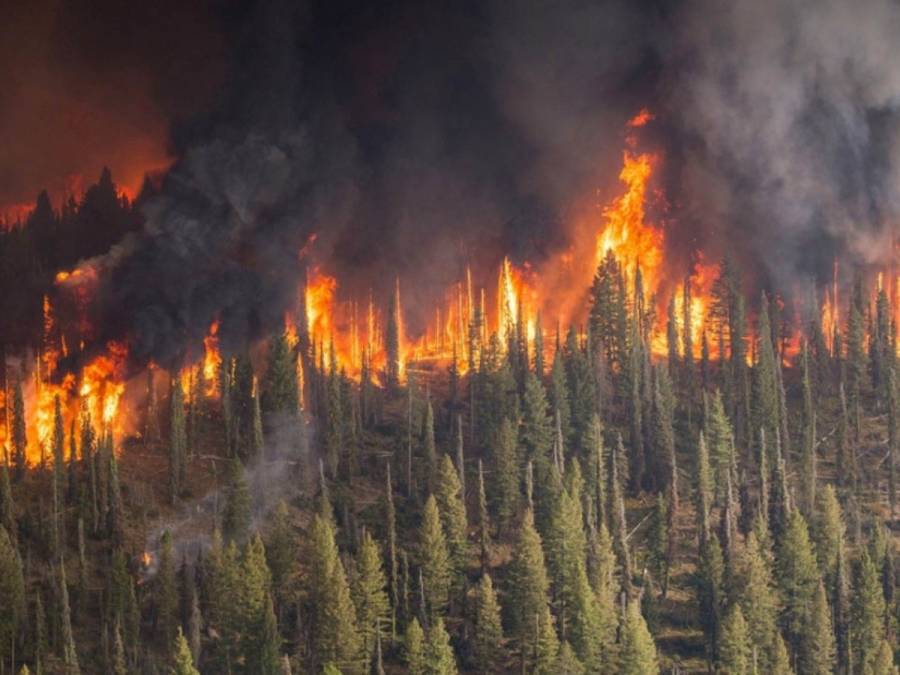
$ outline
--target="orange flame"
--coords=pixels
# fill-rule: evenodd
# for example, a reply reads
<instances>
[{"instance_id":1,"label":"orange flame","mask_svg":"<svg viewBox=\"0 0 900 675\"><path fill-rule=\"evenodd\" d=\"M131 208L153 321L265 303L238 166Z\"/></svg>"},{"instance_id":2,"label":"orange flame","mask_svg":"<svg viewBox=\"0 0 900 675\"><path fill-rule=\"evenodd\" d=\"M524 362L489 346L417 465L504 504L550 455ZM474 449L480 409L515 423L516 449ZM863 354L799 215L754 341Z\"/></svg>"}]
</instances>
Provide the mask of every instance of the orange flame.
<instances>
[{"instance_id":1,"label":"orange flame","mask_svg":"<svg viewBox=\"0 0 900 675\"><path fill-rule=\"evenodd\" d=\"M214 398L218 395L219 385L219 375L222 359L219 349L219 340L218 336L219 324L219 320L214 320L210 326L207 336L203 339L204 349L204 357L202 370L205 388L205 393L207 397Z\"/></svg>"}]
</instances>

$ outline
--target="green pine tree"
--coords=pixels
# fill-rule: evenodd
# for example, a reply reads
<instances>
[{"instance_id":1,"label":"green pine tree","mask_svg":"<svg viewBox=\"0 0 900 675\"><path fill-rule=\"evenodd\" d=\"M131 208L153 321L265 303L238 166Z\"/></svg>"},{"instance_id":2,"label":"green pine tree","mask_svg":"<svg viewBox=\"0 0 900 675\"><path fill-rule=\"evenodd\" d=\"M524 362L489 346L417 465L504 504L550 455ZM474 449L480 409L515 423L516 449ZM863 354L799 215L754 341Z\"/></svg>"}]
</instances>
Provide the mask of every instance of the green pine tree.
<instances>
[{"instance_id":1,"label":"green pine tree","mask_svg":"<svg viewBox=\"0 0 900 675\"><path fill-rule=\"evenodd\" d=\"M759 338L756 353L757 361L753 368L752 405L753 418L752 423L752 429L764 429L766 434L770 437L774 437L776 430L780 430L779 409L779 397L776 376L776 364L775 355L771 338L771 329L769 319L769 302L764 292L760 304L758 327Z\"/></svg>"},{"instance_id":2,"label":"green pine tree","mask_svg":"<svg viewBox=\"0 0 900 675\"><path fill-rule=\"evenodd\" d=\"M814 599L809 623L803 638L803 644L798 662L798 668L801 672L813 675L828 675L833 672L835 661L835 653L834 636L829 607L824 586L820 581Z\"/></svg>"},{"instance_id":3,"label":"green pine tree","mask_svg":"<svg viewBox=\"0 0 900 675\"><path fill-rule=\"evenodd\" d=\"M877 567L867 548L863 547L854 569L853 591L851 610L850 632L855 672L862 673L870 672L878 658L884 631L885 604Z\"/></svg>"},{"instance_id":4,"label":"green pine tree","mask_svg":"<svg viewBox=\"0 0 900 675\"><path fill-rule=\"evenodd\" d=\"M452 573L451 579L453 588L457 591L461 591L468 559L467 518L462 492L462 488L456 468L448 455L444 455L441 460L437 481L436 498L451 563Z\"/></svg>"},{"instance_id":5,"label":"green pine tree","mask_svg":"<svg viewBox=\"0 0 900 675\"><path fill-rule=\"evenodd\" d=\"M529 509L525 514L514 546L508 574L508 590L510 622L512 633L518 640L523 654L527 653L527 648L532 642L536 617L543 617L548 605L548 596L549 582L547 576L541 539L534 526L533 515Z\"/></svg>"},{"instance_id":6,"label":"green pine tree","mask_svg":"<svg viewBox=\"0 0 900 675\"><path fill-rule=\"evenodd\" d=\"M443 618L439 616L434 619L433 624L428 631L424 657L425 672L431 675L455 675L458 671L455 656L452 649L449 636L444 626Z\"/></svg>"},{"instance_id":7,"label":"green pine tree","mask_svg":"<svg viewBox=\"0 0 900 675\"><path fill-rule=\"evenodd\" d=\"M421 440L423 455L425 462L424 470L425 474L422 484L426 488L426 493L430 494L435 491L439 464L437 454L435 439L433 406L429 395L426 403L425 412L422 427Z\"/></svg>"},{"instance_id":8,"label":"green pine tree","mask_svg":"<svg viewBox=\"0 0 900 675\"><path fill-rule=\"evenodd\" d=\"M790 515L787 527L778 545L776 564L777 576L784 602L783 623L789 648L795 656L801 654L804 637L810 625L814 600L819 581L816 557L809 537L806 521L798 510L793 510Z\"/></svg>"},{"instance_id":9,"label":"green pine tree","mask_svg":"<svg viewBox=\"0 0 900 675\"><path fill-rule=\"evenodd\" d=\"M560 647L552 616L549 607L545 605L539 614L534 615L533 624L532 672L538 675L556 675ZM523 662L525 658L524 645L523 647Z\"/></svg>"},{"instance_id":10,"label":"green pine tree","mask_svg":"<svg viewBox=\"0 0 900 675\"><path fill-rule=\"evenodd\" d=\"M250 497L243 465L240 459L235 456L229 461L229 471L225 499L225 505L222 517L222 531L226 541L240 541L247 535L250 525Z\"/></svg>"},{"instance_id":11,"label":"green pine tree","mask_svg":"<svg viewBox=\"0 0 900 675\"><path fill-rule=\"evenodd\" d=\"M378 637L387 625L390 612L390 607L386 590L387 583L383 569L379 547L369 532L364 531L356 557L355 573L352 588L354 602L365 659L368 663L372 658Z\"/></svg>"},{"instance_id":12,"label":"green pine tree","mask_svg":"<svg viewBox=\"0 0 900 675\"><path fill-rule=\"evenodd\" d=\"M766 553L759 543L755 532L751 531L748 535L737 565L738 569L737 598L754 644L758 647L757 660L759 672L774 672L778 611L778 604L769 560Z\"/></svg>"},{"instance_id":13,"label":"green pine tree","mask_svg":"<svg viewBox=\"0 0 900 675\"><path fill-rule=\"evenodd\" d=\"M491 544L491 536L490 531L491 527L486 493L484 479L482 459L478 459L478 526L480 557L482 572L487 570L489 563Z\"/></svg>"},{"instance_id":14,"label":"green pine tree","mask_svg":"<svg viewBox=\"0 0 900 675\"><path fill-rule=\"evenodd\" d=\"M267 562L271 573L274 598L278 607L286 607L291 601L297 554L296 535L290 521L287 504L282 500L276 505L272 518L272 523L266 543Z\"/></svg>"},{"instance_id":15,"label":"green pine tree","mask_svg":"<svg viewBox=\"0 0 900 675\"><path fill-rule=\"evenodd\" d=\"M633 602L628 606L622 631L621 659L618 672L622 675L655 675L660 671L655 643L648 629L637 603Z\"/></svg>"},{"instance_id":16,"label":"green pine tree","mask_svg":"<svg viewBox=\"0 0 900 675\"><path fill-rule=\"evenodd\" d=\"M183 634L180 627L178 627L172 648L172 664L169 670L169 675L200 675L199 670L195 667L193 659L188 643Z\"/></svg>"},{"instance_id":17,"label":"green pine tree","mask_svg":"<svg viewBox=\"0 0 900 675\"><path fill-rule=\"evenodd\" d=\"M332 524L317 514L313 520L309 536L309 559L308 592L312 611L311 622L315 660L321 664L332 662L348 668L358 663L361 645L357 627L357 622L345 571L339 557Z\"/></svg>"},{"instance_id":18,"label":"green pine tree","mask_svg":"<svg viewBox=\"0 0 900 675\"><path fill-rule=\"evenodd\" d=\"M425 636L417 619L414 616L407 626L406 634L404 640L404 656L410 675L425 675L426 671L425 656Z\"/></svg>"},{"instance_id":19,"label":"green pine tree","mask_svg":"<svg viewBox=\"0 0 900 675\"><path fill-rule=\"evenodd\" d=\"M60 611L61 637L64 664L66 675L79 675L80 669L78 657L73 634L68 589L66 580L65 565L59 564L59 586L61 602Z\"/></svg>"},{"instance_id":20,"label":"green pine tree","mask_svg":"<svg viewBox=\"0 0 900 675\"><path fill-rule=\"evenodd\" d=\"M295 417L299 409L296 355L289 345L286 334L279 334L272 337L269 343L267 370L263 382L262 407L267 414L282 414Z\"/></svg>"},{"instance_id":21,"label":"green pine tree","mask_svg":"<svg viewBox=\"0 0 900 675\"><path fill-rule=\"evenodd\" d=\"M441 515L435 498L431 494L426 502L419 537L419 554L424 585L424 592L428 609L433 616L441 615L447 606L454 573L453 563L441 521ZM455 475L451 465L450 470Z\"/></svg>"},{"instance_id":22,"label":"green pine tree","mask_svg":"<svg viewBox=\"0 0 900 675\"><path fill-rule=\"evenodd\" d=\"M745 620L739 604L734 604L728 612L723 623L720 647L720 668L729 675L753 675L753 644L747 622Z\"/></svg>"},{"instance_id":23,"label":"green pine tree","mask_svg":"<svg viewBox=\"0 0 900 675\"><path fill-rule=\"evenodd\" d=\"M20 622L25 618L25 590L22 566L18 553L5 528L0 524L0 606L2 610L0 614L0 664L10 657L10 649L17 632Z\"/></svg>"},{"instance_id":24,"label":"green pine tree","mask_svg":"<svg viewBox=\"0 0 900 675\"><path fill-rule=\"evenodd\" d=\"M520 497L519 483L521 470L518 463L516 447L517 443L516 427L512 421L507 418L502 421L499 432L493 444L494 464L493 479L491 483L491 498L494 510L501 532L508 532L511 528L518 509Z\"/></svg>"},{"instance_id":25,"label":"green pine tree","mask_svg":"<svg viewBox=\"0 0 900 675\"><path fill-rule=\"evenodd\" d=\"M477 587L476 594L475 614L473 643L472 647L474 659L480 672L488 673L497 672L502 663L503 651L503 633L499 605L490 575L484 573Z\"/></svg>"}]
</instances>

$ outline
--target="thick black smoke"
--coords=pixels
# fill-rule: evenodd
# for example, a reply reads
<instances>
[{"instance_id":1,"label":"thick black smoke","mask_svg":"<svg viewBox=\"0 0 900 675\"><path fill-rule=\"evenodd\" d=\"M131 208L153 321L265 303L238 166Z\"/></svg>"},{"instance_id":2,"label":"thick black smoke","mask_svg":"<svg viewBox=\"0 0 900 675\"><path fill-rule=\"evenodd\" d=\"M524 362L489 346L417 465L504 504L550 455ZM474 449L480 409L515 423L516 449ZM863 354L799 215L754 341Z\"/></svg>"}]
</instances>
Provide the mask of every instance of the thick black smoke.
<instances>
[{"instance_id":1,"label":"thick black smoke","mask_svg":"<svg viewBox=\"0 0 900 675\"><path fill-rule=\"evenodd\" d=\"M181 158L146 211L147 229L108 256L99 300L110 334L129 334L136 357L172 363L198 344L213 318L220 317L226 347L235 348L277 326L285 308L294 302L298 278L297 253L313 231L319 236L313 251L350 291L385 293L396 275L404 280L407 309L428 304L470 261L475 269L490 269L505 252L536 263L566 244L570 208L596 192L598 202L615 193L624 122L643 106L658 113L652 138L665 155L671 243L722 253L724 242L769 282L782 284L823 271L836 254L864 263L884 262L898 206L897 110L900 75L895 63L900 8L890 0L795 2L789 0L661 2L511 1L365 4L338 2L223 4L218 16L230 46L230 68L217 105L173 132Z\"/></svg>"}]
</instances>

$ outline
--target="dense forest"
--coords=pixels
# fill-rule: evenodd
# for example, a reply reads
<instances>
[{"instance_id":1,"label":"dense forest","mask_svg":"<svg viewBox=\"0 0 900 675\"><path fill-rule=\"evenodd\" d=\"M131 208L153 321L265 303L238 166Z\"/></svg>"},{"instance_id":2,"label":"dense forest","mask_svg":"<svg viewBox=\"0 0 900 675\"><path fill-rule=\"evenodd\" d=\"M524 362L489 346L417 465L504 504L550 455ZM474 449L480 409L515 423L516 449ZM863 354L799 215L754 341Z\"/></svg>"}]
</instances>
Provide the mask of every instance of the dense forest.
<instances>
[{"instance_id":1,"label":"dense forest","mask_svg":"<svg viewBox=\"0 0 900 675\"><path fill-rule=\"evenodd\" d=\"M610 253L596 269L585 325L537 331L530 342L521 321L487 338L476 313L462 358L440 365L404 362L394 310L386 312L386 365L365 360L359 378L347 376L332 345L283 333L224 358L209 382L148 369L139 411L140 431L122 439L84 415L66 425L58 400L47 462L29 466L22 373L8 372L7 444L0 480L0 673L391 673L676 673L889 675L896 672L900 603L897 551L898 354L892 308L884 287L873 292L860 276L846 302L844 321L829 335L816 310L804 319L797 350L776 294L747 299L739 266L726 258L719 267L710 319L698 336L669 302L666 358L651 350L657 302L644 296L642 279ZM105 173L80 201L55 214L44 194L31 217L0 238L3 286L0 335L11 352L40 343L41 297L56 271L107 248L141 222ZM105 224L83 237L82 219ZM689 281L676 294L691 297Z\"/></svg>"}]
</instances>

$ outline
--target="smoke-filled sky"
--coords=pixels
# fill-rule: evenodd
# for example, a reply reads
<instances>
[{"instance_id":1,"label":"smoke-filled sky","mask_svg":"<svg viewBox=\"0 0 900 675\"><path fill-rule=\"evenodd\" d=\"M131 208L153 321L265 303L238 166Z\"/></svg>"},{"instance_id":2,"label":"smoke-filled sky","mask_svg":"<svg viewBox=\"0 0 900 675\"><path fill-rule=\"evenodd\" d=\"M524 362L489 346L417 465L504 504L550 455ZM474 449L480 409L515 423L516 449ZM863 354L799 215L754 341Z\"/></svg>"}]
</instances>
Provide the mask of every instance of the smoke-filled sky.
<instances>
[{"instance_id":1,"label":"smoke-filled sky","mask_svg":"<svg viewBox=\"0 0 900 675\"><path fill-rule=\"evenodd\" d=\"M276 323L295 290L297 249L316 231L315 253L350 287L385 286L396 273L408 281L411 305L441 292L467 261L486 269L505 253L534 263L565 245L572 210L616 194L625 121L644 106L657 114L646 140L663 153L673 258L698 245L717 258L726 243L764 283L783 284L825 271L836 253L869 263L888 261L900 203L900 66L900 6L893 0L755 0L670 2L493 0L478 2L240 2L70 3L46 0L10 13L0 45L7 104L0 111L0 203L20 201L72 174L94 175L105 162L119 175L176 161L159 198L147 207L147 232L123 244L105 264L114 270L103 293L110 325L123 321L141 337L136 351L160 359L176 357L176 340L197 340L215 315L222 316L224 335L238 341Z\"/></svg>"}]
</instances>

